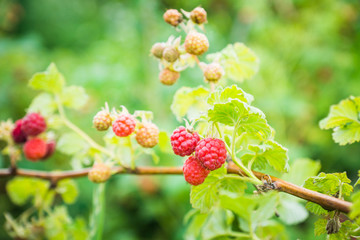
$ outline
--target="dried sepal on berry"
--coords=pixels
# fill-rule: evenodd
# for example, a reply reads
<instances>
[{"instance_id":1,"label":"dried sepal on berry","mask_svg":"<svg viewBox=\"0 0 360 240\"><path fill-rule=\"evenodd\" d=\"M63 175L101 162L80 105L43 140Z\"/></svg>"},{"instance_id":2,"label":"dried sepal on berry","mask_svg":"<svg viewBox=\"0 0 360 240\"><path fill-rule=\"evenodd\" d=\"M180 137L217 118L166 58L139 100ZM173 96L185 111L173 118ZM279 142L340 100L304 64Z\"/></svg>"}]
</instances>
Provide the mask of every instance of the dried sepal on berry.
<instances>
[{"instance_id":1,"label":"dried sepal on berry","mask_svg":"<svg viewBox=\"0 0 360 240\"><path fill-rule=\"evenodd\" d=\"M186 52L187 52L193 55L200 55L204 53L208 50L209 46L209 42L207 38L204 34L195 31L191 31L186 37L185 40L185 44L184 42Z\"/></svg>"},{"instance_id":2,"label":"dried sepal on berry","mask_svg":"<svg viewBox=\"0 0 360 240\"><path fill-rule=\"evenodd\" d=\"M204 8L200 7L196 7L196 8L192 10L190 14L190 18L194 23L198 24L202 24L207 22L207 13Z\"/></svg>"},{"instance_id":3,"label":"dried sepal on berry","mask_svg":"<svg viewBox=\"0 0 360 240\"><path fill-rule=\"evenodd\" d=\"M175 27L179 25L183 20L183 16L182 15L178 10L174 9L169 9L164 13L163 18L167 23Z\"/></svg>"},{"instance_id":4,"label":"dried sepal on berry","mask_svg":"<svg viewBox=\"0 0 360 240\"><path fill-rule=\"evenodd\" d=\"M169 85L169 86L174 84L179 79L180 75L180 73L169 69L170 68L164 68L159 74L159 79L161 83L165 85Z\"/></svg>"},{"instance_id":5,"label":"dried sepal on berry","mask_svg":"<svg viewBox=\"0 0 360 240\"><path fill-rule=\"evenodd\" d=\"M98 163L95 163L89 172L88 175L89 180L95 183L101 183L106 181L110 178L111 174L111 169L108 165L101 162L96 162Z\"/></svg>"}]
</instances>

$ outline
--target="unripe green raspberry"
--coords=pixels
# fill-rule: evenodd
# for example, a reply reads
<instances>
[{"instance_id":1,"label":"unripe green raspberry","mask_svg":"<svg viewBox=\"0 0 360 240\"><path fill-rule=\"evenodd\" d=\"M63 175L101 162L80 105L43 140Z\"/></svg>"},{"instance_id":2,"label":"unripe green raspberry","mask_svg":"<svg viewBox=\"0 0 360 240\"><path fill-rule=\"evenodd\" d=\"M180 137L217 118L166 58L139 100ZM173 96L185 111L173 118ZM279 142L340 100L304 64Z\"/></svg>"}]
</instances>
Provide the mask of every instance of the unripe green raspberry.
<instances>
[{"instance_id":1,"label":"unripe green raspberry","mask_svg":"<svg viewBox=\"0 0 360 240\"><path fill-rule=\"evenodd\" d=\"M111 170L109 166L103 163L99 162L100 163L95 163L90 171L89 170L88 176L89 180L95 183L100 183L104 182L110 178L111 174Z\"/></svg>"},{"instance_id":2,"label":"unripe green raspberry","mask_svg":"<svg viewBox=\"0 0 360 240\"><path fill-rule=\"evenodd\" d=\"M140 145L145 148L152 148L158 143L159 139L159 130L157 126L155 124L151 123L140 123L139 129L136 132L136 140L138 143Z\"/></svg>"},{"instance_id":3,"label":"unripe green raspberry","mask_svg":"<svg viewBox=\"0 0 360 240\"><path fill-rule=\"evenodd\" d=\"M205 10L204 9L200 7L196 7L196 8L192 10L190 14L190 18L194 23L199 24L206 23L207 21L207 14Z\"/></svg>"},{"instance_id":4,"label":"unripe green raspberry","mask_svg":"<svg viewBox=\"0 0 360 240\"><path fill-rule=\"evenodd\" d=\"M165 43L156 43L152 46L151 50L151 54L157 58L160 58L161 59L163 55L163 52L165 48Z\"/></svg>"},{"instance_id":5,"label":"unripe green raspberry","mask_svg":"<svg viewBox=\"0 0 360 240\"><path fill-rule=\"evenodd\" d=\"M169 9L164 13L163 17L165 21L166 22L171 25L175 27L179 25L183 20L183 16L182 15L178 10L174 9Z\"/></svg>"},{"instance_id":6,"label":"unripe green raspberry","mask_svg":"<svg viewBox=\"0 0 360 240\"><path fill-rule=\"evenodd\" d=\"M204 76L207 81L212 82L217 82L221 77L223 72L223 68L217 63L213 63L206 65L204 68Z\"/></svg>"},{"instance_id":7,"label":"unripe green raspberry","mask_svg":"<svg viewBox=\"0 0 360 240\"><path fill-rule=\"evenodd\" d=\"M174 47L172 46L168 46L170 47L166 47L163 52L163 57L166 61L171 63L176 61L179 58L180 54L178 50Z\"/></svg>"},{"instance_id":8,"label":"unripe green raspberry","mask_svg":"<svg viewBox=\"0 0 360 240\"><path fill-rule=\"evenodd\" d=\"M108 129L111 125L112 124L112 120L109 112L105 110L101 110L103 111L100 111L94 116L93 121L93 126L99 131L104 131Z\"/></svg>"},{"instance_id":9,"label":"unripe green raspberry","mask_svg":"<svg viewBox=\"0 0 360 240\"><path fill-rule=\"evenodd\" d=\"M167 68L166 68L162 70L159 75L160 82L164 84L165 85L173 85L177 80L180 76L180 73L175 71L173 71Z\"/></svg>"},{"instance_id":10,"label":"unripe green raspberry","mask_svg":"<svg viewBox=\"0 0 360 240\"><path fill-rule=\"evenodd\" d=\"M208 50L209 47L209 43L207 38L204 34L193 31L186 36L185 43L185 48L186 52L187 52L194 55L200 55L204 53Z\"/></svg>"}]
</instances>

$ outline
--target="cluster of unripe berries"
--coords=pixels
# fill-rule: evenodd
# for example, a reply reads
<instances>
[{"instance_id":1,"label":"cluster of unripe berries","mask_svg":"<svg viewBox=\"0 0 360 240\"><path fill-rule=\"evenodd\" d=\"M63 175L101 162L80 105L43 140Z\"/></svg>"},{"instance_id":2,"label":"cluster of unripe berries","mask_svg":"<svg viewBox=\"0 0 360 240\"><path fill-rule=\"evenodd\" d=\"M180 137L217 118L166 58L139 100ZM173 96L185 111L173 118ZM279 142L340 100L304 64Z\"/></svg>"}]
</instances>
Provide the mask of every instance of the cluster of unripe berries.
<instances>
[{"instance_id":1,"label":"cluster of unripe berries","mask_svg":"<svg viewBox=\"0 0 360 240\"><path fill-rule=\"evenodd\" d=\"M198 56L203 54L209 49L209 41L205 35L196 31L194 27L188 27L188 31L183 45L181 45L175 41L174 43L169 42L167 43L162 42L153 44L151 50L152 55L159 59L164 65L159 74L160 82L166 85L172 85L180 78L180 70L175 68L174 66L177 61L181 61L181 56L187 54ZM210 82L216 82L221 78L223 71L221 67L218 63L212 63L203 67L204 79ZM201 25L207 22L207 13L203 8L197 7L189 13L183 11L186 18L188 18L192 25ZM184 17L177 9L169 9L164 13L163 17L166 22L175 27L181 24L184 24Z\"/></svg>"},{"instance_id":2,"label":"cluster of unripe berries","mask_svg":"<svg viewBox=\"0 0 360 240\"><path fill-rule=\"evenodd\" d=\"M175 154L181 156L190 156L185 162L183 166L183 173L186 181L192 185L198 185L203 183L210 172L219 168L225 163L227 157L227 153L226 149L225 144L221 139L213 138L205 138L201 140L197 132L189 130L182 126L174 130L171 136L171 142L172 148Z\"/></svg>"},{"instance_id":3,"label":"cluster of unripe berries","mask_svg":"<svg viewBox=\"0 0 360 240\"><path fill-rule=\"evenodd\" d=\"M11 133L13 141L17 144L23 144L23 151L26 158L31 161L45 160L53 154L55 150L55 141L49 141L47 142L41 137L39 135L46 131L47 126L44 118L38 113L29 113L23 118L16 121L13 129Z\"/></svg>"},{"instance_id":4,"label":"cluster of unripe berries","mask_svg":"<svg viewBox=\"0 0 360 240\"><path fill-rule=\"evenodd\" d=\"M103 109L96 114L93 119L93 126L99 131L105 131L112 127L112 130L116 136L121 137L127 137L134 133L135 133L135 139L139 145L145 148L152 148L158 143L159 139L159 131L158 127L154 124L150 122L140 122L134 117L136 116L130 114L126 111L119 113L110 113L108 109ZM99 162L94 164L88 175L90 180L97 183L106 181L111 175L111 170L109 166L104 163Z\"/></svg>"}]
</instances>

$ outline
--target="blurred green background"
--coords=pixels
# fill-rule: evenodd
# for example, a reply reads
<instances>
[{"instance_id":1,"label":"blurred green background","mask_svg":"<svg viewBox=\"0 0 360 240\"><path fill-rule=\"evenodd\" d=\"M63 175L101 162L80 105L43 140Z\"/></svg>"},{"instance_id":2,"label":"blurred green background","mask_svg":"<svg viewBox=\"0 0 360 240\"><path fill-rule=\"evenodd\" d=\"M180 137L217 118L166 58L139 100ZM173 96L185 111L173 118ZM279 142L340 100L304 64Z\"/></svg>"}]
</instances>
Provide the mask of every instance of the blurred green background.
<instances>
[{"instance_id":1,"label":"blurred green background","mask_svg":"<svg viewBox=\"0 0 360 240\"><path fill-rule=\"evenodd\" d=\"M156 123L169 133L178 125L170 110L171 98L180 86L196 86L203 83L201 72L196 68L186 70L174 86L169 87L159 84L157 62L149 54L149 50L155 42L166 41L170 34L179 34L162 20L162 14L168 8L182 8L189 11L199 5L207 10L209 24L205 27L210 43L209 53L219 51L229 43L241 41L254 50L261 60L260 72L251 80L238 85L255 96L255 105L264 111L270 124L277 132L276 139L289 149L290 158L307 157L321 160L323 172L347 171L351 179L355 180L357 171L360 167L360 149L358 143L343 147L339 146L332 141L331 132L319 130L318 122L327 115L330 106L351 95L360 96L360 2L356 0L343 1L323 0L268 0L245 1L235 0L220 1L212 0L205 1L103 0L24 0L20 1L0 0L0 119L17 119L23 117L26 108L37 93L27 88L27 82L33 73L45 70L50 62L55 62L69 84L84 86L91 97L87 106L81 112L68 112L71 119L83 129L100 142L102 136L91 127L92 117L106 101L112 106L124 105L132 112L137 109L153 111ZM109 181L107 189L107 206L104 239L182 239L185 229L182 218L190 208L189 199L189 185L185 184L182 177L149 177L115 176ZM70 207L71 215L88 217L91 206L92 184L86 178L77 180L81 193L77 202ZM64 155L56 154L50 161L35 164L21 161L19 165L23 167L42 169L70 169L69 161ZM0 179L0 226L4 224L3 212L7 211L16 216L26 209L12 205L6 194L5 188L6 180ZM294 227L286 227L291 239L313 239L313 219ZM170 155L162 155L160 165L181 165L183 161ZM0 167L8 166L8 160L0 157ZM1 226L0 239L9 239ZM144 158L140 164L150 164L150 159Z\"/></svg>"}]
</instances>

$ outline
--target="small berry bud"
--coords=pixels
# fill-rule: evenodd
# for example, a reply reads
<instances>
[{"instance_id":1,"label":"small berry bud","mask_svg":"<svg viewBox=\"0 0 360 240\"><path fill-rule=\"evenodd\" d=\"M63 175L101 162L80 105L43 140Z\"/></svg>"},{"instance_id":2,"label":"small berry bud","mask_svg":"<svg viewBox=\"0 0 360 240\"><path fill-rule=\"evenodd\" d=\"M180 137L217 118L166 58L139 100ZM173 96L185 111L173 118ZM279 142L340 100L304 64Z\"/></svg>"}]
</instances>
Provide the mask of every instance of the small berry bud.
<instances>
[{"instance_id":1,"label":"small berry bud","mask_svg":"<svg viewBox=\"0 0 360 240\"><path fill-rule=\"evenodd\" d=\"M206 65L204 69L204 76L207 81L212 82L216 82L221 78L223 71L222 67L217 63L212 63L207 65Z\"/></svg>"},{"instance_id":2,"label":"small berry bud","mask_svg":"<svg viewBox=\"0 0 360 240\"><path fill-rule=\"evenodd\" d=\"M204 53L208 50L209 47L209 43L207 38L204 34L193 31L186 36L185 43L185 48L186 52L187 52L194 55L200 55Z\"/></svg>"},{"instance_id":3,"label":"small berry bud","mask_svg":"<svg viewBox=\"0 0 360 240\"><path fill-rule=\"evenodd\" d=\"M190 14L190 18L194 23L198 24L202 24L207 22L207 15L206 11L202 8L200 7L196 7L196 8L192 10Z\"/></svg>"},{"instance_id":4,"label":"small berry bud","mask_svg":"<svg viewBox=\"0 0 360 240\"><path fill-rule=\"evenodd\" d=\"M170 46L171 47L166 47L163 52L163 57L166 61L171 63L176 61L179 57L180 55L178 50L174 47Z\"/></svg>"},{"instance_id":5,"label":"small berry bud","mask_svg":"<svg viewBox=\"0 0 360 240\"><path fill-rule=\"evenodd\" d=\"M160 58L161 59L163 55L163 52L165 47L165 43L156 43L152 46L151 50L151 54L157 58Z\"/></svg>"},{"instance_id":6,"label":"small berry bud","mask_svg":"<svg viewBox=\"0 0 360 240\"><path fill-rule=\"evenodd\" d=\"M152 148L158 143L159 139L159 130L155 124L151 123L141 123L139 128L136 132L136 140L138 143L140 145L145 148Z\"/></svg>"},{"instance_id":7,"label":"small berry bud","mask_svg":"<svg viewBox=\"0 0 360 240\"><path fill-rule=\"evenodd\" d=\"M183 20L183 16L182 15L178 10L174 9L169 9L164 13L163 17L165 21L166 22L171 25L175 27L179 25Z\"/></svg>"},{"instance_id":8,"label":"small berry bud","mask_svg":"<svg viewBox=\"0 0 360 240\"><path fill-rule=\"evenodd\" d=\"M180 76L180 73L175 71L173 71L167 68L166 68L162 70L159 75L160 82L165 85L173 85L177 80Z\"/></svg>"},{"instance_id":9,"label":"small berry bud","mask_svg":"<svg viewBox=\"0 0 360 240\"><path fill-rule=\"evenodd\" d=\"M111 170L109 166L103 163L98 162L100 163L95 163L90 171L89 170L88 176L89 180L95 183L101 183L106 181L110 178L111 174Z\"/></svg>"},{"instance_id":10,"label":"small berry bud","mask_svg":"<svg viewBox=\"0 0 360 240\"><path fill-rule=\"evenodd\" d=\"M111 125L112 124L112 120L109 112L105 110L101 110L103 111L100 111L94 116L93 121L93 126L99 131L104 131L108 129Z\"/></svg>"}]
</instances>

